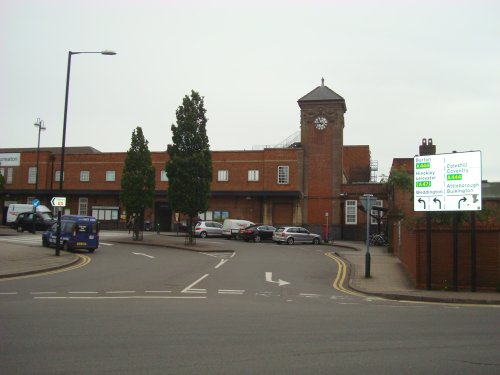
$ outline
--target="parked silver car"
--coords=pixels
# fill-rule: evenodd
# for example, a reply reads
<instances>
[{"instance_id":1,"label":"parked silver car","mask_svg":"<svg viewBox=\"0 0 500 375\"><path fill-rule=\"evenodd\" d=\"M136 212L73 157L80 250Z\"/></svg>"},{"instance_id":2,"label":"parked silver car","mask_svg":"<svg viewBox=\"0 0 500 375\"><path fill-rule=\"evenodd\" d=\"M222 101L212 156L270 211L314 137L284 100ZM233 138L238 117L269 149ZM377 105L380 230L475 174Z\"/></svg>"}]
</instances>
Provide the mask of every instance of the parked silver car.
<instances>
[{"instance_id":1,"label":"parked silver car","mask_svg":"<svg viewBox=\"0 0 500 375\"><path fill-rule=\"evenodd\" d=\"M198 237L205 238L211 236L222 236L222 224L217 222L211 221L201 221L196 223L194 230L194 235Z\"/></svg>"},{"instance_id":2,"label":"parked silver car","mask_svg":"<svg viewBox=\"0 0 500 375\"><path fill-rule=\"evenodd\" d=\"M319 244L321 240L320 235L309 232L308 230L302 227L278 227L274 233L273 237L273 241L278 244L282 243L286 243L290 245L296 243L306 243Z\"/></svg>"}]
</instances>

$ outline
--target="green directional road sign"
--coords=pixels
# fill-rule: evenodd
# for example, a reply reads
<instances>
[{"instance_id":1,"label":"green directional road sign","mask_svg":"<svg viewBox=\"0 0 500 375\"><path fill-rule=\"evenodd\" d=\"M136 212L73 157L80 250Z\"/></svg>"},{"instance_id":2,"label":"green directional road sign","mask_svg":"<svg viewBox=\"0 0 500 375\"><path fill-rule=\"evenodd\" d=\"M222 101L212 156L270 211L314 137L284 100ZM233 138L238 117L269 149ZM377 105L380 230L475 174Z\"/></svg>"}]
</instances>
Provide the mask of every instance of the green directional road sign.
<instances>
[{"instance_id":1,"label":"green directional road sign","mask_svg":"<svg viewBox=\"0 0 500 375\"><path fill-rule=\"evenodd\" d=\"M414 159L414 211L479 211L482 207L481 184L482 175L481 154L479 150L469 152L460 152L448 154L417 156Z\"/></svg>"}]
</instances>

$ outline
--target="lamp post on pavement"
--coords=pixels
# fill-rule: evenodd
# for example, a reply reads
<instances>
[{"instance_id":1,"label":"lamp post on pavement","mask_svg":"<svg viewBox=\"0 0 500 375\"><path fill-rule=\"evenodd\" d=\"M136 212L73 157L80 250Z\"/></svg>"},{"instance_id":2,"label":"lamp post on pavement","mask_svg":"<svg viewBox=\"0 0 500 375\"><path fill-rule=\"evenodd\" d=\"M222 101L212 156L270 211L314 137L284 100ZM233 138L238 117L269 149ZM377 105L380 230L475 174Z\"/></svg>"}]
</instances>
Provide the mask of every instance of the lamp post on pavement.
<instances>
[{"instance_id":1,"label":"lamp post on pavement","mask_svg":"<svg viewBox=\"0 0 500 375\"><path fill-rule=\"evenodd\" d=\"M33 126L38 127L38 134L37 155L36 166L35 187L35 196L36 198L38 187L39 165L39 159L40 139L40 135L42 130L46 130L46 128L44 125L44 121L39 118L38 118L36 124L35 122Z\"/></svg>"},{"instance_id":2,"label":"lamp post on pavement","mask_svg":"<svg viewBox=\"0 0 500 375\"><path fill-rule=\"evenodd\" d=\"M93 54L112 55L116 55L116 52L108 50L104 50L102 51L68 51L67 76L66 82L65 99L64 113L63 128L62 140L61 157L61 161L59 175L59 193L62 197L63 192L64 170L65 144L66 138L67 113L68 107L69 88L71 65L71 61L72 55L81 54ZM61 212L61 207L58 211L57 226L56 253L56 257L60 255Z\"/></svg>"}]
</instances>

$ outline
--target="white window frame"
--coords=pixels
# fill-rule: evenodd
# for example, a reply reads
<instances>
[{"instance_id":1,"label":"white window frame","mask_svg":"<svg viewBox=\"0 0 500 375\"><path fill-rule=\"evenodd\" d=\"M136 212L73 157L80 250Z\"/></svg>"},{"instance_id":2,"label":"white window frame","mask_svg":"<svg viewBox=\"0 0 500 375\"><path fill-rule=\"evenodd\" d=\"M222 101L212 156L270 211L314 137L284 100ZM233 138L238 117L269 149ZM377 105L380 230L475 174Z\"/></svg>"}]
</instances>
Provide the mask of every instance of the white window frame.
<instances>
[{"instance_id":1,"label":"white window frame","mask_svg":"<svg viewBox=\"0 0 500 375\"><path fill-rule=\"evenodd\" d=\"M78 201L78 215L88 216L88 198L84 197L80 197Z\"/></svg>"},{"instance_id":2,"label":"white window frame","mask_svg":"<svg viewBox=\"0 0 500 375\"><path fill-rule=\"evenodd\" d=\"M81 172L80 170L80 182L89 182L90 180L90 171L86 170L82 170Z\"/></svg>"},{"instance_id":3,"label":"white window frame","mask_svg":"<svg viewBox=\"0 0 500 375\"><path fill-rule=\"evenodd\" d=\"M37 167L29 167L28 172L28 184L34 184L36 183L37 171Z\"/></svg>"},{"instance_id":4,"label":"white window frame","mask_svg":"<svg viewBox=\"0 0 500 375\"><path fill-rule=\"evenodd\" d=\"M54 177L56 182L60 182L60 176L61 172L62 171L59 170L55 171ZM64 177L65 173L63 171L63 180L64 182Z\"/></svg>"},{"instance_id":5,"label":"white window frame","mask_svg":"<svg viewBox=\"0 0 500 375\"><path fill-rule=\"evenodd\" d=\"M357 200L346 200L345 203L345 224L348 225L356 225L357 223L357 210L358 212L357 205Z\"/></svg>"},{"instance_id":6,"label":"white window frame","mask_svg":"<svg viewBox=\"0 0 500 375\"><path fill-rule=\"evenodd\" d=\"M277 183L281 185L284 185L289 184L289 166L278 166L278 170Z\"/></svg>"},{"instance_id":7,"label":"white window frame","mask_svg":"<svg viewBox=\"0 0 500 375\"><path fill-rule=\"evenodd\" d=\"M258 182L259 180L259 170L248 170L248 181L251 182Z\"/></svg>"},{"instance_id":8,"label":"white window frame","mask_svg":"<svg viewBox=\"0 0 500 375\"><path fill-rule=\"evenodd\" d=\"M168 182L169 181L167 173L165 170L161 170L160 173L160 181L164 182Z\"/></svg>"},{"instance_id":9,"label":"white window frame","mask_svg":"<svg viewBox=\"0 0 500 375\"><path fill-rule=\"evenodd\" d=\"M114 170L109 170L107 171L105 176L106 182L112 182L116 181L116 171Z\"/></svg>"},{"instance_id":10,"label":"white window frame","mask_svg":"<svg viewBox=\"0 0 500 375\"><path fill-rule=\"evenodd\" d=\"M229 181L229 170L218 170L218 176L217 181L221 182L225 182Z\"/></svg>"},{"instance_id":11,"label":"white window frame","mask_svg":"<svg viewBox=\"0 0 500 375\"><path fill-rule=\"evenodd\" d=\"M380 211L373 210L372 208L371 213L370 222L372 225L377 224L377 222L376 218L379 212ZM381 200L376 200L375 204L372 206L383 207L383 201ZM383 215L381 211L381 218L382 216Z\"/></svg>"},{"instance_id":12,"label":"white window frame","mask_svg":"<svg viewBox=\"0 0 500 375\"><path fill-rule=\"evenodd\" d=\"M6 184L12 184L13 180L13 168L7 168L7 173Z\"/></svg>"}]
</instances>

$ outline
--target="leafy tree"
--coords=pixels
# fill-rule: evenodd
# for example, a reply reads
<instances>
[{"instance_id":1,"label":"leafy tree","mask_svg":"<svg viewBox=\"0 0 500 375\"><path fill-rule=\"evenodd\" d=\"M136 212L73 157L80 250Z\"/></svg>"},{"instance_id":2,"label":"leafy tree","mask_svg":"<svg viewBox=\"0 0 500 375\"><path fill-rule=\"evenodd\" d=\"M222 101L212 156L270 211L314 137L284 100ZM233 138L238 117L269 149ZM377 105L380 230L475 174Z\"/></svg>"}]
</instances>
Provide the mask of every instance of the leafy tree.
<instances>
[{"instance_id":1,"label":"leafy tree","mask_svg":"<svg viewBox=\"0 0 500 375\"><path fill-rule=\"evenodd\" d=\"M143 132L141 127L137 127L132 133L131 146L127 152L121 182L121 190L120 198L128 214L135 214L137 221L135 227L134 234L138 239L138 229L142 228L144 216L144 208L153 206L155 187L155 170L153 166L150 152L148 148L148 142L144 137Z\"/></svg>"},{"instance_id":2,"label":"leafy tree","mask_svg":"<svg viewBox=\"0 0 500 375\"><path fill-rule=\"evenodd\" d=\"M182 105L176 110L177 125L172 124L172 143L167 148L170 160L166 162L166 170L169 181L167 196L173 210L188 215L189 244L193 244L192 219L200 213L208 210L208 202L212 177L212 161L206 129L207 119L205 115L204 100L197 92L191 90L191 96L184 96Z\"/></svg>"}]
</instances>

